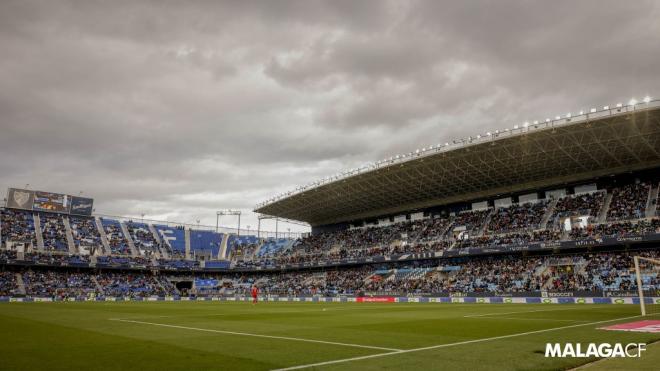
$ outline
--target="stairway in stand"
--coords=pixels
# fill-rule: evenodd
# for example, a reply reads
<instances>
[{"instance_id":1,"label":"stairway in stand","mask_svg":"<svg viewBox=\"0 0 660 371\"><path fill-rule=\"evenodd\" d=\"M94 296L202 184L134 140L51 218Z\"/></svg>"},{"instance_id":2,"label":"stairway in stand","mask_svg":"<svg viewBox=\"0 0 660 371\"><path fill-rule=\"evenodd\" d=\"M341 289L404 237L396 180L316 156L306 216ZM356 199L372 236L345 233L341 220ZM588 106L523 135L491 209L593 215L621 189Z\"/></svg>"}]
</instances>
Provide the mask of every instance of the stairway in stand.
<instances>
[{"instance_id":1,"label":"stairway in stand","mask_svg":"<svg viewBox=\"0 0 660 371\"><path fill-rule=\"evenodd\" d=\"M609 191L606 195L603 205L597 220L598 223L605 223L607 220L607 216L608 212L613 196L614 195L610 192Z\"/></svg>"},{"instance_id":2,"label":"stairway in stand","mask_svg":"<svg viewBox=\"0 0 660 371\"><path fill-rule=\"evenodd\" d=\"M159 245L160 247L158 253L159 251L159 256L165 259L169 259L170 257L166 247L156 229L153 224L148 224L148 227L151 233L156 241Z\"/></svg>"},{"instance_id":3,"label":"stairway in stand","mask_svg":"<svg viewBox=\"0 0 660 371\"><path fill-rule=\"evenodd\" d=\"M538 228L541 229L546 229L547 225L550 220L550 219L554 213L554 211L559 200L559 198L553 198L551 202L550 202L545 214L544 215Z\"/></svg>"},{"instance_id":4,"label":"stairway in stand","mask_svg":"<svg viewBox=\"0 0 660 371\"><path fill-rule=\"evenodd\" d=\"M229 234L224 232L223 237L220 246L219 252L217 257L213 257L215 260L215 258L220 259L227 259L227 254L228 242Z\"/></svg>"},{"instance_id":5,"label":"stairway in stand","mask_svg":"<svg viewBox=\"0 0 660 371\"><path fill-rule=\"evenodd\" d=\"M74 240L70 223L68 216L63 216L63 223L65 228L65 232L68 248L70 254L76 254L80 253L77 250Z\"/></svg>"},{"instance_id":6,"label":"stairway in stand","mask_svg":"<svg viewBox=\"0 0 660 371\"><path fill-rule=\"evenodd\" d=\"M104 252L103 251L103 255L111 255L111 251L109 243L101 220L99 216L95 217L95 222L97 230L99 233L101 240Z\"/></svg>"},{"instance_id":7,"label":"stairway in stand","mask_svg":"<svg viewBox=\"0 0 660 371\"><path fill-rule=\"evenodd\" d=\"M191 255L191 248L190 239L191 239L190 235L190 231L189 227L185 227L184 231L185 243L185 259L189 260Z\"/></svg>"},{"instance_id":8,"label":"stairway in stand","mask_svg":"<svg viewBox=\"0 0 660 371\"><path fill-rule=\"evenodd\" d=\"M16 273L15 276L18 288L18 294L22 295L26 295L26 290L23 278L21 273Z\"/></svg>"},{"instance_id":9,"label":"stairway in stand","mask_svg":"<svg viewBox=\"0 0 660 371\"><path fill-rule=\"evenodd\" d=\"M136 257L140 255L134 243L126 225L124 222L120 221L120 227L125 238L131 251L132 257Z\"/></svg>"},{"instance_id":10,"label":"stairway in stand","mask_svg":"<svg viewBox=\"0 0 660 371\"><path fill-rule=\"evenodd\" d=\"M647 202L645 214L647 218L655 217L657 210L658 196L660 192L660 185L652 186Z\"/></svg>"},{"instance_id":11,"label":"stairway in stand","mask_svg":"<svg viewBox=\"0 0 660 371\"><path fill-rule=\"evenodd\" d=\"M37 249L41 252L43 252L45 248L44 243L41 226L41 222L40 217L38 213L34 213L33 216L35 232L37 243Z\"/></svg>"}]
</instances>

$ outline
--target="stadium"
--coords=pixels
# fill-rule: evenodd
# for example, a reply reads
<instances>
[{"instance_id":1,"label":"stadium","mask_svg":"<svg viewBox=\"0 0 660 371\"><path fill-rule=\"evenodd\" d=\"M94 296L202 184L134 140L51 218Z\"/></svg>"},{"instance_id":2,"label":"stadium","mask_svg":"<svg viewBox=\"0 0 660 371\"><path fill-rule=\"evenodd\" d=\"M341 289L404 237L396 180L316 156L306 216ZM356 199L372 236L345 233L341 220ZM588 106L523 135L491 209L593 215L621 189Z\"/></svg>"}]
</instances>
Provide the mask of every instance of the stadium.
<instances>
[{"instance_id":1,"label":"stadium","mask_svg":"<svg viewBox=\"0 0 660 371\"><path fill-rule=\"evenodd\" d=\"M194 226L116 219L92 214L93 199L41 191L10 188L2 214L2 276L0 298L3 314L18 317L2 326L13 326L21 341L55 341L52 335L82 347L73 337L97 347L115 347L120 353L133 346L141 352L169 352L166 344L148 348L150 338L187 339L191 352L207 352L211 343L224 349L210 357L226 367L286 369L315 368L404 367L436 363L427 357L441 357L445 366L448 351L464 364L487 362L503 367L511 354L525 360L530 368L569 367L584 361L544 358L538 348L549 339L609 340L614 338L649 343L658 339L658 329L625 333L602 330L608 326L660 314L660 220L657 205L660 176L660 102L648 99L499 131L396 156L290 192L257 206L256 211L264 216L309 222L313 231L299 238L273 237L199 229ZM95 333L142 334L129 343L115 344ZM260 354L240 365L232 365L238 355L245 358L257 346ZM22 322L34 316L46 316L44 325ZM258 306L252 306L251 289L256 286ZM159 361L182 357L174 351ZM15 359L12 368L30 365ZM75 318L75 328L61 327ZM39 353L38 359L48 360L52 355ZM477 348L482 356L466 356ZM493 349L510 348L498 356ZM194 367L209 367L197 359Z\"/></svg>"},{"instance_id":2,"label":"stadium","mask_svg":"<svg viewBox=\"0 0 660 371\"><path fill-rule=\"evenodd\" d=\"M0 208L0 370L409 370L658 370L660 363L660 104L657 91L657 6L562 4L456 4L437 2L265 2L74 4L60 0L47 3L0 4L0 36L5 52L0 59L0 187L7 190Z\"/></svg>"}]
</instances>

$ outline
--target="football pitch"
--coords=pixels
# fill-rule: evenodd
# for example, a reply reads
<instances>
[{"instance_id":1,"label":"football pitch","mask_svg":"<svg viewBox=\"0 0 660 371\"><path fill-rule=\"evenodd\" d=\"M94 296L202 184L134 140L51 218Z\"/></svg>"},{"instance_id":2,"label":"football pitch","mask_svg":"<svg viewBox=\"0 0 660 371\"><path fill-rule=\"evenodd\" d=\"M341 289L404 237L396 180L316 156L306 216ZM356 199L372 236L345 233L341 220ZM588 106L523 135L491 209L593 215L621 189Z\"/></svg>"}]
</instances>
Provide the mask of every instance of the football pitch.
<instances>
[{"instance_id":1,"label":"football pitch","mask_svg":"<svg viewBox=\"0 0 660 371\"><path fill-rule=\"evenodd\" d=\"M650 344L660 339L660 334L608 331L599 328L619 323L639 321L639 307L634 305L504 304L372 303L290 303L262 302L255 306L246 302L96 302L0 303L0 369L15 370L117 370L200 370L205 369L246 370L316 369L323 370L356 369L538 370L566 370L590 363L588 370L657 370L660 363L660 343ZM648 343L648 349L641 358L609 359L595 362L594 358L544 358L545 343L641 343Z\"/></svg>"}]
</instances>

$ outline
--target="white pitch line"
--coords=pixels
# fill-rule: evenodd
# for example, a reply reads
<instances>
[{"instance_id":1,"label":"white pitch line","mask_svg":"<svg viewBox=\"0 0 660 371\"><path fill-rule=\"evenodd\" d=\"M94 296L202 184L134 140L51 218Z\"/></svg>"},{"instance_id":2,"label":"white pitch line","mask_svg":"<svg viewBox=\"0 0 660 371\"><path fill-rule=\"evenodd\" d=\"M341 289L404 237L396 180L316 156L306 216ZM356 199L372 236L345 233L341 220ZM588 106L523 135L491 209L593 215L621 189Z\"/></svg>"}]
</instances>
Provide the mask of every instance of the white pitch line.
<instances>
[{"instance_id":1,"label":"white pitch line","mask_svg":"<svg viewBox=\"0 0 660 371\"><path fill-rule=\"evenodd\" d=\"M485 317L511 314L533 313L535 312L550 312L559 311L572 310L576 310L576 308L555 308L553 309L545 309L525 311L505 312L498 312L482 314L470 315L465 315L462 317L469 318ZM599 309L598 307L588 308L591 309ZM588 307L583 307L586 308Z\"/></svg>"},{"instance_id":2,"label":"white pitch line","mask_svg":"<svg viewBox=\"0 0 660 371\"><path fill-rule=\"evenodd\" d=\"M190 330L204 332L216 333L232 335L255 337L303 342L316 343L341 346L390 351L398 352L403 350L400 349L374 346L357 344L336 342L320 340L300 338L258 334L239 332L220 330L200 328L166 324L150 322L113 318L109 320L131 323L163 327Z\"/></svg>"},{"instance_id":3,"label":"white pitch line","mask_svg":"<svg viewBox=\"0 0 660 371\"><path fill-rule=\"evenodd\" d=\"M284 371L295 370L328 365L382 357L393 355L423 351L428 350L444 348L462 345L477 343L510 338L528 335L548 332L597 324L617 321L641 317L639 314L638 316L624 317L615 319L600 321L586 323L533 331L513 334L487 338L477 339L460 342L443 344L425 347L376 354L329 361L277 369L271 371Z\"/></svg>"},{"instance_id":4,"label":"white pitch line","mask_svg":"<svg viewBox=\"0 0 660 371\"><path fill-rule=\"evenodd\" d=\"M590 322L585 320L561 319L541 318L530 318L508 317L500 317L488 318L488 317L485 319L493 319L497 320L500 319L513 320L534 321L551 321L572 322Z\"/></svg>"}]
</instances>

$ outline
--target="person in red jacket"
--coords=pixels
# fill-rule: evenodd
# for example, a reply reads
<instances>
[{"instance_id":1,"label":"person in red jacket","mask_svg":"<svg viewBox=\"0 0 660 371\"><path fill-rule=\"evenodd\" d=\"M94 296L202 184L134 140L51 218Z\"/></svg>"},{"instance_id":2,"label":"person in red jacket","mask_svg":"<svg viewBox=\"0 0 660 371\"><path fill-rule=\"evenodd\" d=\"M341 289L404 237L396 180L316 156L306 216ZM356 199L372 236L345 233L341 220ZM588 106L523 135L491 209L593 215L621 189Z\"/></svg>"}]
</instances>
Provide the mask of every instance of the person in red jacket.
<instances>
[{"instance_id":1,"label":"person in red jacket","mask_svg":"<svg viewBox=\"0 0 660 371\"><path fill-rule=\"evenodd\" d=\"M257 301L258 293L258 289L256 285L253 285L251 290L251 294L253 299L252 303L253 305L257 303L258 299Z\"/></svg>"}]
</instances>

